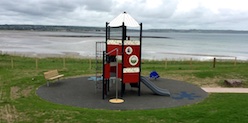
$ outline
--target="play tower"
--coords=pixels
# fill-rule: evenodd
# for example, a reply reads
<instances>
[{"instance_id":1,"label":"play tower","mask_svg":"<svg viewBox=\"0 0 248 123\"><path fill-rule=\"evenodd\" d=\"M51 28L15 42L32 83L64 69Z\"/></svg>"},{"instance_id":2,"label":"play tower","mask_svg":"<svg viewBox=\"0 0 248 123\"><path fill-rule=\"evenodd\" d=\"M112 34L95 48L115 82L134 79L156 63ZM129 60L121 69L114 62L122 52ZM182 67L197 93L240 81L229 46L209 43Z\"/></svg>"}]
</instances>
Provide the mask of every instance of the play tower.
<instances>
[{"instance_id":1,"label":"play tower","mask_svg":"<svg viewBox=\"0 0 248 123\"><path fill-rule=\"evenodd\" d=\"M139 23L128 14L126 12L122 13L110 22L106 24L106 39L105 43L106 47L106 51L103 52L103 69L102 92L102 96L103 100L106 96L109 89L109 81L110 83L111 79L114 80L118 79L118 80L121 85L121 96L123 96L125 89L126 84L130 84L133 88L134 87L138 88L138 95L140 95L140 86L141 64L141 47L142 41L141 43L142 37L142 23L139 24ZM134 33L128 33L128 31L134 31ZM128 30L128 27L132 28L132 30Z\"/></svg>"}]
</instances>

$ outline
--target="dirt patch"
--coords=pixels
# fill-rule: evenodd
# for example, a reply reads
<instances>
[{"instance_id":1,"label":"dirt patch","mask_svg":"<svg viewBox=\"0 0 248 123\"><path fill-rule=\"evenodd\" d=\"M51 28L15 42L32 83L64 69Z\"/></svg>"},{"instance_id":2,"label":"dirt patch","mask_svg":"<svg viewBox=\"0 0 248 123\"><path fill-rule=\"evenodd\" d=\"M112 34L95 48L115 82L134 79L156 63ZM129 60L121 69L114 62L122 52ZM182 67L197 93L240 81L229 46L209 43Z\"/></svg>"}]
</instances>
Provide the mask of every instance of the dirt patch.
<instances>
[{"instance_id":1,"label":"dirt patch","mask_svg":"<svg viewBox=\"0 0 248 123\"><path fill-rule=\"evenodd\" d=\"M28 97L30 94L33 88L33 86L28 86L27 88L21 89L20 87L16 86L13 87L12 86L10 91L12 91L10 93L12 101L13 100L20 98L21 96L26 97Z\"/></svg>"},{"instance_id":2,"label":"dirt patch","mask_svg":"<svg viewBox=\"0 0 248 123\"><path fill-rule=\"evenodd\" d=\"M13 86L15 87L11 87L10 94L10 98L13 100L18 99L20 96L20 92L19 94L20 88L21 87Z\"/></svg>"},{"instance_id":3,"label":"dirt patch","mask_svg":"<svg viewBox=\"0 0 248 123\"><path fill-rule=\"evenodd\" d=\"M18 113L15 107L16 106L10 106L12 105L8 104L6 105L1 108L0 109L0 117L1 121L4 120L8 123L12 123L18 121Z\"/></svg>"},{"instance_id":4,"label":"dirt patch","mask_svg":"<svg viewBox=\"0 0 248 123\"><path fill-rule=\"evenodd\" d=\"M0 103L3 101L4 97L4 91L3 93L2 88L0 88Z\"/></svg>"},{"instance_id":5,"label":"dirt patch","mask_svg":"<svg viewBox=\"0 0 248 123\"><path fill-rule=\"evenodd\" d=\"M22 96L27 97L29 96L31 91L32 91L33 87L34 86L30 86L26 88L21 91Z\"/></svg>"}]
</instances>

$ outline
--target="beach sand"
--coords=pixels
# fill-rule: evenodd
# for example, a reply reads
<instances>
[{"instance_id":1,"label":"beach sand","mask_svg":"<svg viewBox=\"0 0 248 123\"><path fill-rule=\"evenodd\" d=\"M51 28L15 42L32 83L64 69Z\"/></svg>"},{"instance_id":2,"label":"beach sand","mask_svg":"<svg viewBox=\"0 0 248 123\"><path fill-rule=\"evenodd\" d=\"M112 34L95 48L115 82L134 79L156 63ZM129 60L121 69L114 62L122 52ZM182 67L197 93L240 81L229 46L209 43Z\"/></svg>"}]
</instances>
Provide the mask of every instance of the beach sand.
<instances>
[{"instance_id":1,"label":"beach sand","mask_svg":"<svg viewBox=\"0 0 248 123\"><path fill-rule=\"evenodd\" d=\"M8 55L18 56L25 57L40 58L64 58L62 57L69 58L92 58L94 57L84 56L83 56L76 52L62 52L61 54L51 53L43 53L27 52L16 52L6 51L4 52L0 50L0 54L3 55L7 54Z\"/></svg>"}]
</instances>

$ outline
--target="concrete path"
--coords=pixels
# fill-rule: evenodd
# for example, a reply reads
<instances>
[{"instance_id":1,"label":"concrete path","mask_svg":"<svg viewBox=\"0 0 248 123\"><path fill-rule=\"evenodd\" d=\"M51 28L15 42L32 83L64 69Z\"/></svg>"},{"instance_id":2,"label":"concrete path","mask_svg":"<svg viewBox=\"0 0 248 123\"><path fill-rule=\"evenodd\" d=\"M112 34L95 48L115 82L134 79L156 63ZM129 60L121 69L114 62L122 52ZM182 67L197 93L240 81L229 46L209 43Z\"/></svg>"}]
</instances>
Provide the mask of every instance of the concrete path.
<instances>
[{"instance_id":1,"label":"concrete path","mask_svg":"<svg viewBox=\"0 0 248 123\"><path fill-rule=\"evenodd\" d=\"M248 93L248 88L220 88L220 87L218 88L214 88L202 87L203 90L209 93Z\"/></svg>"}]
</instances>

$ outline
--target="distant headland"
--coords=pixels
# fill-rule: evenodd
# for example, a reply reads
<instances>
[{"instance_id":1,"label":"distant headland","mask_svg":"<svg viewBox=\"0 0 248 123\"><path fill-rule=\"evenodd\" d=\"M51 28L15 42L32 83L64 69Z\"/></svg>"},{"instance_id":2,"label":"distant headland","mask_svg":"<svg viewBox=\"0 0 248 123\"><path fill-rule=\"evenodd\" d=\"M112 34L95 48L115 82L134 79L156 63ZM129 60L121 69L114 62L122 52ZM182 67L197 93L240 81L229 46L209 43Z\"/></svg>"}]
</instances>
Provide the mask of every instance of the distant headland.
<instances>
[{"instance_id":1,"label":"distant headland","mask_svg":"<svg viewBox=\"0 0 248 123\"><path fill-rule=\"evenodd\" d=\"M13 30L37 31L55 31L72 32L88 32L86 31L93 32L91 31L98 32L105 32L105 27L101 27L85 26L67 26L49 25L17 25L13 24L9 25L10 24L6 24L4 25L0 25L0 30ZM211 30L193 29L144 29L144 32L170 32L187 33L248 33L248 31L246 30ZM137 31L139 30L131 29L129 30L133 31Z\"/></svg>"}]
</instances>

